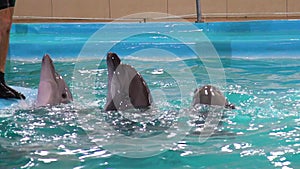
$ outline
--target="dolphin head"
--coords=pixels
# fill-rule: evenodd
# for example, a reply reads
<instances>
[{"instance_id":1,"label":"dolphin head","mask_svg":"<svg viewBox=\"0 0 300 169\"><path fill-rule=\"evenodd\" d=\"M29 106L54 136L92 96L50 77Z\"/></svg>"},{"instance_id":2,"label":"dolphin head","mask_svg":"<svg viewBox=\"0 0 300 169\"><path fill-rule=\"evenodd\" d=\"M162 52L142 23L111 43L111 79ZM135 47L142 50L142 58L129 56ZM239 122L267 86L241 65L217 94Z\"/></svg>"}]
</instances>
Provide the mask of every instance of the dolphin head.
<instances>
[{"instance_id":1,"label":"dolphin head","mask_svg":"<svg viewBox=\"0 0 300 169\"><path fill-rule=\"evenodd\" d=\"M212 105L223 106L227 108L231 108L233 109L235 108L233 104L229 104L226 99L225 97L220 90L213 86L209 85L206 85L201 88L196 89L194 93L193 104L193 106L200 104Z\"/></svg>"},{"instance_id":2,"label":"dolphin head","mask_svg":"<svg viewBox=\"0 0 300 169\"><path fill-rule=\"evenodd\" d=\"M108 85L107 102L105 106L105 110L108 111L123 110L132 108L141 109L148 109L151 104L152 100L151 96L150 91L146 83L140 74L131 66L126 64L122 64L120 59L117 54L113 53L108 53L107 56L108 80Z\"/></svg>"},{"instance_id":3,"label":"dolphin head","mask_svg":"<svg viewBox=\"0 0 300 169\"><path fill-rule=\"evenodd\" d=\"M121 60L120 59L116 53L111 53L111 52L107 54L107 66L109 70L111 70L115 71L120 64L121 64Z\"/></svg>"},{"instance_id":4,"label":"dolphin head","mask_svg":"<svg viewBox=\"0 0 300 169\"><path fill-rule=\"evenodd\" d=\"M55 68L52 60L48 54L44 55L44 56L42 60L42 64L40 76L40 81L38 90L37 103L38 108L39 106L56 105L62 103L68 103L73 100L72 95L67 85L62 77L55 70Z\"/></svg>"}]
</instances>

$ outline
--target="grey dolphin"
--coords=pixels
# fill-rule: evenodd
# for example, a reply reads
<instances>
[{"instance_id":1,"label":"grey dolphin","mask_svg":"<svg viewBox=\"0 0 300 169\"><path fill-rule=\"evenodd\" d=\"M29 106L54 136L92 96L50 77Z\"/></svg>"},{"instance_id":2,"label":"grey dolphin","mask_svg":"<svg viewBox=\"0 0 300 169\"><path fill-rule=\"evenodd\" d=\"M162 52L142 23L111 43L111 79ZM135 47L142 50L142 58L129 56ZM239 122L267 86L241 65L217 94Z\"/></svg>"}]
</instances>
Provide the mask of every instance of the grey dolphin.
<instances>
[{"instance_id":1,"label":"grey dolphin","mask_svg":"<svg viewBox=\"0 0 300 169\"><path fill-rule=\"evenodd\" d=\"M72 101L73 101L72 95L66 83L62 77L55 70L55 68L52 60L48 54L45 54L42 60L42 65L40 75L40 81L38 91L36 106L38 107L42 106L55 105L62 103L68 103Z\"/></svg>"},{"instance_id":2,"label":"grey dolphin","mask_svg":"<svg viewBox=\"0 0 300 169\"><path fill-rule=\"evenodd\" d=\"M108 90L105 108L104 107L105 111L109 111L124 110L133 108L140 109L147 109L151 105L152 99L149 88L144 80L140 74L131 66L126 64L122 64L120 59L116 53L108 53L107 56L108 80Z\"/></svg>"},{"instance_id":3,"label":"grey dolphin","mask_svg":"<svg viewBox=\"0 0 300 169\"><path fill-rule=\"evenodd\" d=\"M235 109L235 107L233 104L229 104L227 100L220 90L213 86L209 85L206 85L201 88L196 89L194 92L193 102L193 106L197 105L198 104L214 105L223 106L227 108Z\"/></svg>"}]
</instances>

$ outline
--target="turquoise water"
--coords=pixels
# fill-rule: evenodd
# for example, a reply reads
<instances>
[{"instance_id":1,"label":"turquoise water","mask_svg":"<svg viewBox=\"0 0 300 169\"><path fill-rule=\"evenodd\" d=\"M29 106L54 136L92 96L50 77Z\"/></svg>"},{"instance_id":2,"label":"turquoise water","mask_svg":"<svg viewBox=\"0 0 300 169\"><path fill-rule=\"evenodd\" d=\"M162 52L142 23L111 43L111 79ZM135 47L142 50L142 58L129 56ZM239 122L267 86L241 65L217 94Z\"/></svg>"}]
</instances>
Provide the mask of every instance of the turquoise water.
<instances>
[{"instance_id":1,"label":"turquoise water","mask_svg":"<svg viewBox=\"0 0 300 169\"><path fill-rule=\"evenodd\" d=\"M195 31L188 30L181 34L186 43L182 44L179 40L147 30L153 27L152 24L142 26L149 34L134 35L118 43L111 43L118 31L114 30L108 36L104 34L98 47L113 44L112 50L119 53L123 62L134 66L142 75L148 84L158 108L154 120L147 120L147 114L140 123L134 123L126 118L129 114L110 114L103 112L107 88L107 71L103 55L96 52L99 57L85 56L83 51L80 55L78 49L97 30L81 32L80 26L69 32L42 32L44 25L35 25L36 32L31 31L31 24L26 28L26 32L12 32L10 59L7 69L7 81L11 85L37 89L39 81L40 59L45 51L53 56L56 69L65 79L72 89L75 100L73 104L39 109L35 109L30 106L34 103L28 101L13 109L2 111L0 118L0 168L113 168L118 169L149 168L297 168L300 164L300 120L299 116L300 100L300 60L297 54L299 31L297 27L283 27L277 31L278 22L274 21L274 27L270 28L271 23L246 23L248 30L243 26L229 28L224 22L221 33L213 23L204 31L215 47L219 57L209 56L197 58L192 50L194 46L202 51L202 46L198 48L197 44L205 44L202 37L195 36ZM225 94L230 102L235 104L238 109L224 111L223 117L216 131L203 141L203 137L196 130L194 124L186 124L198 118L190 108L193 92L196 87L209 83L216 83ZM137 24L127 24L121 29L125 32L136 31ZM147 138L142 142L130 142L131 138ZM161 31L169 24L162 23L156 28ZM94 39L90 39L92 48L96 45ZM182 25L175 32L182 32ZM84 25L87 29L96 25ZM202 25L195 25L199 28L206 27ZM74 56L79 54L79 60ZM294 20L292 24L298 24ZM115 25L117 29L121 25Z\"/></svg>"}]
</instances>

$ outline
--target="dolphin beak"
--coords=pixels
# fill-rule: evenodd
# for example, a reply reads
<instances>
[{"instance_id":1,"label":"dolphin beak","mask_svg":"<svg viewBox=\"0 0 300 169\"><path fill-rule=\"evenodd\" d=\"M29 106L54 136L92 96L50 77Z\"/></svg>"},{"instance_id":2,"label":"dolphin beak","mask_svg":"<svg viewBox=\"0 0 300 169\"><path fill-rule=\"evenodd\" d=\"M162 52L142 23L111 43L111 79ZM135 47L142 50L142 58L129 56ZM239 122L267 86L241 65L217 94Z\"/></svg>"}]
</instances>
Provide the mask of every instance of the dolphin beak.
<instances>
[{"instance_id":1,"label":"dolphin beak","mask_svg":"<svg viewBox=\"0 0 300 169\"><path fill-rule=\"evenodd\" d=\"M48 54L45 54L43 57L42 62L42 66L47 65L52 65L54 68L53 63L53 62L51 58Z\"/></svg>"},{"instance_id":2,"label":"dolphin beak","mask_svg":"<svg viewBox=\"0 0 300 169\"><path fill-rule=\"evenodd\" d=\"M55 70L52 59L50 57L48 54L45 54L42 60L42 67L40 77L42 79L50 78L51 76L51 79L54 79Z\"/></svg>"},{"instance_id":3,"label":"dolphin beak","mask_svg":"<svg viewBox=\"0 0 300 169\"><path fill-rule=\"evenodd\" d=\"M42 62L52 62L52 61L49 55L47 54L45 54L42 60Z\"/></svg>"},{"instance_id":4,"label":"dolphin beak","mask_svg":"<svg viewBox=\"0 0 300 169\"><path fill-rule=\"evenodd\" d=\"M117 54L115 53L111 53L110 51L107 55L107 62L108 68L111 68L115 71L119 65L120 65L121 61Z\"/></svg>"}]
</instances>

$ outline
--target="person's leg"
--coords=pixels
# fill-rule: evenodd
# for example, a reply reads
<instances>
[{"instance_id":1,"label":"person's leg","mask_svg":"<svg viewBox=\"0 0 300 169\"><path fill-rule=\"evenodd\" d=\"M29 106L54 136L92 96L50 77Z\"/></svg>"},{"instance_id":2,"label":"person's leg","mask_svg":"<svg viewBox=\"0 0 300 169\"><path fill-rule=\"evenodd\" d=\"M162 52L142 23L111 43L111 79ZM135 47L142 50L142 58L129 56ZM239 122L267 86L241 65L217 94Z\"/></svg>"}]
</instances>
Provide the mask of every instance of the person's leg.
<instances>
[{"instance_id":1,"label":"person's leg","mask_svg":"<svg viewBox=\"0 0 300 169\"><path fill-rule=\"evenodd\" d=\"M5 67L7 55L8 54L9 40L10 31L12 23L12 18L14 10L13 6L8 8L2 9L0 11L0 98L10 98L25 99L25 96L6 85L4 77Z\"/></svg>"},{"instance_id":2,"label":"person's leg","mask_svg":"<svg viewBox=\"0 0 300 169\"><path fill-rule=\"evenodd\" d=\"M0 70L3 74L5 72L6 56L7 58L9 43L9 38L10 30L12 22L12 17L14 8L13 7L9 7L11 8L8 8L0 10L0 48Z\"/></svg>"}]
</instances>

